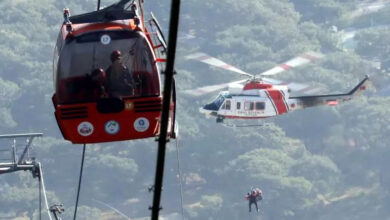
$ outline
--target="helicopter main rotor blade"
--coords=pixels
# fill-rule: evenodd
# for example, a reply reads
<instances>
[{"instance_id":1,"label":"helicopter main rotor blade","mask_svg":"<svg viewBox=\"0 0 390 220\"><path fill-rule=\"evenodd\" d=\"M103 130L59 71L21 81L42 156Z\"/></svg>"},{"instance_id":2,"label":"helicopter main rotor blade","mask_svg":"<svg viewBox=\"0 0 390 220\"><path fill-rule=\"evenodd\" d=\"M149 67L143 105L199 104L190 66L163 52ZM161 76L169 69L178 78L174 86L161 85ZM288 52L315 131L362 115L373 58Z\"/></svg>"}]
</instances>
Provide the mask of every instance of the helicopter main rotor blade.
<instances>
[{"instance_id":1,"label":"helicopter main rotor blade","mask_svg":"<svg viewBox=\"0 0 390 220\"><path fill-rule=\"evenodd\" d=\"M185 57L187 59L192 59L197 60L204 63L221 68L227 70L231 71L244 75L251 77L253 77L253 75L249 73L243 71L220 60L214 57L212 57L204 53L199 53L201 52L197 53L191 54Z\"/></svg>"},{"instance_id":2,"label":"helicopter main rotor blade","mask_svg":"<svg viewBox=\"0 0 390 220\"><path fill-rule=\"evenodd\" d=\"M307 64L317 59L324 57L324 55L320 53L312 51L309 51L298 56L268 70L257 75L255 76L268 76L277 74L295 67Z\"/></svg>"},{"instance_id":3,"label":"helicopter main rotor blade","mask_svg":"<svg viewBox=\"0 0 390 220\"><path fill-rule=\"evenodd\" d=\"M300 66L311 62L324 56L323 54L316 52L309 51L294 58L289 60L286 62L277 66L255 76L262 78L260 79L266 83L274 85L280 85L287 86L291 92L296 92L309 94L314 93L319 91L320 89L315 87L304 84L291 82L289 83L269 78L261 77L265 75L267 76L276 74L298 66ZM220 60L216 58L210 56L204 53L197 53L191 54L185 57L187 59L193 59L214 66L227 70L235 72L247 76L254 77L253 75L243 71ZM227 87L232 84L238 84L242 83L246 81L246 79L242 80L226 83L202 87L190 90L185 90L184 93L194 96L199 96L219 90L223 89Z\"/></svg>"},{"instance_id":4,"label":"helicopter main rotor blade","mask_svg":"<svg viewBox=\"0 0 390 220\"><path fill-rule=\"evenodd\" d=\"M314 94L322 91L323 89L324 88L315 87L313 86L300 83L290 82L288 83L281 81L269 78L262 78L262 81L276 86L286 86L291 90L289 91L301 94ZM193 96L200 96L226 88L230 85L235 84L240 84L246 81L248 81L244 79L244 80L235 81L227 83L220 84L201 87L194 89L188 90L184 90L184 94L187 94Z\"/></svg>"},{"instance_id":5,"label":"helicopter main rotor blade","mask_svg":"<svg viewBox=\"0 0 390 220\"><path fill-rule=\"evenodd\" d=\"M220 84L207 86L194 89L190 90L185 90L184 93L193 96L200 96L209 93L219 90L220 90L227 87L232 84L239 84L244 82L248 80L246 79L243 80L235 81L227 83Z\"/></svg>"}]
</instances>

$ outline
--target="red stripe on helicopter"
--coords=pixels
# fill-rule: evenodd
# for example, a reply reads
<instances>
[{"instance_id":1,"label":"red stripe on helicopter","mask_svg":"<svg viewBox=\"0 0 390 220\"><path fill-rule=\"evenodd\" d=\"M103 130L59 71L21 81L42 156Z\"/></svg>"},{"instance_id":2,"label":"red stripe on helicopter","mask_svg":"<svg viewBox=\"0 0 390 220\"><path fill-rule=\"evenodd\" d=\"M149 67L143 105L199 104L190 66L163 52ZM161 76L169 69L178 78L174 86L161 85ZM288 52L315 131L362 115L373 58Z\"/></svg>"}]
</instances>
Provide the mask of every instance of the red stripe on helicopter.
<instances>
[{"instance_id":1,"label":"red stripe on helicopter","mask_svg":"<svg viewBox=\"0 0 390 220\"><path fill-rule=\"evenodd\" d=\"M244 86L243 90L247 90L260 89L267 89L272 87L272 85L271 84L261 83L250 83L252 82L248 83Z\"/></svg>"},{"instance_id":2,"label":"red stripe on helicopter","mask_svg":"<svg viewBox=\"0 0 390 220\"><path fill-rule=\"evenodd\" d=\"M283 99L283 95L279 90L267 89L267 93L268 92L270 97L275 105L278 114L282 114L287 112L288 110L288 106L287 108L286 104Z\"/></svg>"},{"instance_id":3,"label":"red stripe on helicopter","mask_svg":"<svg viewBox=\"0 0 390 220\"><path fill-rule=\"evenodd\" d=\"M290 111L290 108L285 98L285 93L281 90L282 95L282 99L287 108L287 111Z\"/></svg>"}]
</instances>

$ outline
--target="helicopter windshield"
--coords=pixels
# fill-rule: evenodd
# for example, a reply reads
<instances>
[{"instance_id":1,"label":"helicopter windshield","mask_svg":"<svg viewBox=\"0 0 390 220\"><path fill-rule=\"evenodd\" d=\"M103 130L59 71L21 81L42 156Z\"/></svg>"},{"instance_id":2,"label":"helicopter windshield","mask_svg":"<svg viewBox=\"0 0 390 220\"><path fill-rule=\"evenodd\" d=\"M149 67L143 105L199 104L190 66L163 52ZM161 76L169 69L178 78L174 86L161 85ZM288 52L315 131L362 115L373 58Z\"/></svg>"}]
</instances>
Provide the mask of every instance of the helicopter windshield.
<instances>
[{"instance_id":1,"label":"helicopter windshield","mask_svg":"<svg viewBox=\"0 0 390 220\"><path fill-rule=\"evenodd\" d=\"M213 102L204 106L204 109L209 110L211 110L218 111L218 110L224 101L225 100L224 96L220 95L213 101Z\"/></svg>"},{"instance_id":2,"label":"helicopter windshield","mask_svg":"<svg viewBox=\"0 0 390 220\"><path fill-rule=\"evenodd\" d=\"M62 49L58 62L56 91L59 103L71 103L95 101L102 97L139 97L156 96L160 94L159 74L151 49L144 35L140 33L128 31L100 31L85 34L68 39Z\"/></svg>"}]
</instances>

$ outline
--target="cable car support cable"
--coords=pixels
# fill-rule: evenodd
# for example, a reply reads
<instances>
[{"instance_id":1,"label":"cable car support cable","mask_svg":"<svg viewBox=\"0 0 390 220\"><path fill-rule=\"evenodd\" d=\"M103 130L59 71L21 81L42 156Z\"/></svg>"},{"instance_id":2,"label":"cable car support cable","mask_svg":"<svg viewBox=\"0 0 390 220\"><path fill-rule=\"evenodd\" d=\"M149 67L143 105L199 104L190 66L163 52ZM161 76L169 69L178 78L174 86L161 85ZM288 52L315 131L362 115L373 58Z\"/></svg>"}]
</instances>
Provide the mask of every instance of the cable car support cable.
<instances>
[{"instance_id":1,"label":"cable car support cable","mask_svg":"<svg viewBox=\"0 0 390 220\"><path fill-rule=\"evenodd\" d=\"M39 219L41 220L42 218L42 205L41 192L42 182L41 184L41 180L40 176L38 180L39 182L39 186L38 184L39 190Z\"/></svg>"},{"instance_id":2,"label":"cable car support cable","mask_svg":"<svg viewBox=\"0 0 390 220\"><path fill-rule=\"evenodd\" d=\"M180 197L181 209L182 219L184 220L184 215L183 198L183 188L182 181L181 168L180 163L179 146L179 141L178 136L175 142L176 142L176 153L177 159L178 175L180 190Z\"/></svg>"},{"instance_id":3,"label":"cable car support cable","mask_svg":"<svg viewBox=\"0 0 390 220\"><path fill-rule=\"evenodd\" d=\"M163 96L163 104L161 116L160 132L158 142L158 147L156 169L154 189L153 206L151 207L152 213L152 220L158 220L160 208L161 193L163 180L165 157L167 137L167 132L169 117L170 105L172 89L174 70L175 53L176 49L177 36L179 20L180 6L180 0L172 0L171 7L171 11L169 29L169 33L167 55L167 61L165 73L165 78Z\"/></svg>"},{"instance_id":4,"label":"cable car support cable","mask_svg":"<svg viewBox=\"0 0 390 220\"><path fill-rule=\"evenodd\" d=\"M48 215L50 220L52 220L48 203L46 191L44 181L43 175L42 166L40 162L38 162L39 174L39 182L40 188L42 191L43 195L46 208L47 212Z\"/></svg>"},{"instance_id":5,"label":"cable car support cable","mask_svg":"<svg viewBox=\"0 0 390 220\"><path fill-rule=\"evenodd\" d=\"M85 156L86 144L83 144L83 148L81 164L80 171L78 186L76 201L75 207L73 220L76 220L78 204L79 200L79 196L80 192L82 179L83 171L84 162Z\"/></svg>"}]
</instances>

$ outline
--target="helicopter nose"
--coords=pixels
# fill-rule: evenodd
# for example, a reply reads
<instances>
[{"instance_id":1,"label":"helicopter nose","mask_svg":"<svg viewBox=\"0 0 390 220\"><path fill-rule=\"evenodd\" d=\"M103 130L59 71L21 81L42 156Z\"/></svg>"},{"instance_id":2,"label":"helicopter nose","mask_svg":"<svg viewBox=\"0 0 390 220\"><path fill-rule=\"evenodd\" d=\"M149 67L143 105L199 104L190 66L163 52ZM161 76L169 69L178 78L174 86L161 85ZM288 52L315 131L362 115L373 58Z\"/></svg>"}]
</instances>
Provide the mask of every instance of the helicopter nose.
<instances>
[{"instance_id":1,"label":"helicopter nose","mask_svg":"<svg viewBox=\"0 0 390 220\"><path fill-rule=\"evenodd\" d=\"M206 117L212 116L216 116L217 114L218 113L214 110L211 110L204 107L200 107L202 108L199 108L199 112L206 115Z\"/></svg>"},{"instance_id":2,"label":"helicopter nose","mask_svg":"<svg viewBox=\"0 0 390 220\"><path fill-rule=\"evenodd\" d=\"M205 114L210 114L211 111L204 108L204 107L200 107L202 108L199 108L199 112Z\"/></svg>"}]
</instances>

